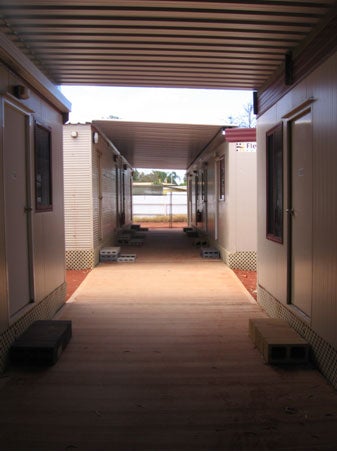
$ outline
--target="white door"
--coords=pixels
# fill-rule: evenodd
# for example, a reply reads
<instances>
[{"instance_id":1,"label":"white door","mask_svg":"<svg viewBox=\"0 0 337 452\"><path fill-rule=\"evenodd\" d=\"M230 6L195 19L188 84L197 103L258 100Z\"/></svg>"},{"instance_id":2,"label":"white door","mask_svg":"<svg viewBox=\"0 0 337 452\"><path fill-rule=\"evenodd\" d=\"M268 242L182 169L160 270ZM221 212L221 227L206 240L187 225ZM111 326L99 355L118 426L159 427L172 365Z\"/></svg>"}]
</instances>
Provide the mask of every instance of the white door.
<instances>
[{"instance_id":1,"label":"white door","mask_svg":"<svg viewBox=\"0 0 337 452\"><path fill-rule=\"evenodd\" d=\"M307 316L311 317L312 291L312 205L313 200L312 175L313 166L312 157L312 125L311 112L308 112L300 117L292 121L291 128L292 145L291 152L291 171L292 175L291 182L292 203L291 216L291 303L304 312Z\"/></svg>"},{"instance_id":2,"label":"white door","mask_svg":"<svg viewBox=\"0 0 337 452\"><path fill-rule=\"evenodd\" d=\"M30 271L29 242L28 232L29 230L28 217L30 213L27 193L28 189L28 178L27 174L29 141L29 116L5 101L4 106L4 144L3 148L5 207L5 226L6 248L7 276L9 308L9 313L11 317L31 302Z\"/></svg>"}]
</instances>

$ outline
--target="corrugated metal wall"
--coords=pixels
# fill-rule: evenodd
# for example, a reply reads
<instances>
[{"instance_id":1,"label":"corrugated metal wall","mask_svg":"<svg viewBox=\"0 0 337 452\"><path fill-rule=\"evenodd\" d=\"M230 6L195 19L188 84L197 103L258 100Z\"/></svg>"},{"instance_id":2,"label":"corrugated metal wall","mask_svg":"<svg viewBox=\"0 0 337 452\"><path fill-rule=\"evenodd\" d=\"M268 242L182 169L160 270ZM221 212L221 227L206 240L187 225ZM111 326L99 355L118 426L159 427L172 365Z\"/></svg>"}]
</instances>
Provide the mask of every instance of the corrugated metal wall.
<instances>
[{"instance_id":1,"label":"corrugated metal wall","mask_svg":"<svg viewBox=\"0 0 337 452\"><path fill-rule=\"evenodd\" d=\"M101 159L102 177L102 223L101 227L103 244L107 241L111 243L114 239L114 235L117 225L117 204L116 181L116 172L111 149L104 152Z\"/></svg>"},{"instance_id":2,"label":"corrugated metal wall","mask_svg":"<svg viewBox=\"0 0 337 452\"><path fill-rule=\"evenodd\" d=\"M129 225L132 221L132 171L130 168L126 168L128 169L124 170L125 174L125 223Z\"/></svg>"},{"instance_id":3,"label":"corrugated metal wall","mask_svg":"<svg viewBox=\"0 0 337 452\"><path fill-rule=\"evenodd\" d=\"M93 227L94 245L95 249L104 245L113 243L115 236L117 224L117 201L116 172L116 164L113 159L113 150L109 144L100 136L98 144L94 144L92 152L92 165L93 171L92 175L93 193Z\"/></svg>"},{"instance_id":4,"label":"corrugated metal wall","mask_svg":"<svg viewBox=\"0 0 337 452\"><path fill-rule=\"evenodd\" d=\"M92 218L93 222L91 226L93 235L93 245L94 249L100 246L102 242L102 186L101 161L102 153L97 146L93 147L91 155L92 159Z\"/></svg>"},{"instance_id":5,"label":"corrugated metal wall","mask_svg":"<svg viewBox=\"0 0 337 452\"><path fill-rule=\"evenodd\" d=\"M132 171L108 141L89 124L64 125L64 150L65 154L64 167L65 189L65 208L66 252L67 268L91 268L98 262L100 249L104 246L110 246L115 244L116 232L120 224L120 213L125 212L125 224L131 223L132 213L131 187ZM98 133L98 139L95 144L92 139L94 133ZM77 132L78 136L74 138L70 137L72 132Z\"/></svg>"},{"instance_id":6,"label":"corrugated metal wall","mask_svg":"<svg viewBox=\"0 0 337 452\"><path fill-rule=\"evenodd\" d=\"M266 132L282 120L286 124L298 113L302 106L312 111L313 131L313 258L312 315L310 319L305 320L317 334L334 347L337 347L337 228L337 180L336 176L337 158L336 146L337 140L337 89L336 85L337 73L337 52L319 68L298 85L258 120L258 215L259 285L275 298L275 302L281 303L301 319L301 314L287 304L287 259L288 235L286 214L284 214L284 241L282 245L266 239L266 157ZM287 170L287 127L284 127L284 166L285 170L284 181L284 196L286 201L288 195L287 186L288 177Z\"/></svg>"},{"instance_id":7,"label":"corrugated metal wall","mask_svg":"<svg viewBox=\"0 0 337 452\"><path fill-rule=\"evenodd\" d=\"M93 247L93 229L92 231L93 207L92 165L91 154L91 125L79 125L68 125L64 127L63 143L64 145L64 184L65 206L65 225L66 249L88 249ZM78 138L72 138L71 133L78 133Z\"/></svg>"}]
</instances>

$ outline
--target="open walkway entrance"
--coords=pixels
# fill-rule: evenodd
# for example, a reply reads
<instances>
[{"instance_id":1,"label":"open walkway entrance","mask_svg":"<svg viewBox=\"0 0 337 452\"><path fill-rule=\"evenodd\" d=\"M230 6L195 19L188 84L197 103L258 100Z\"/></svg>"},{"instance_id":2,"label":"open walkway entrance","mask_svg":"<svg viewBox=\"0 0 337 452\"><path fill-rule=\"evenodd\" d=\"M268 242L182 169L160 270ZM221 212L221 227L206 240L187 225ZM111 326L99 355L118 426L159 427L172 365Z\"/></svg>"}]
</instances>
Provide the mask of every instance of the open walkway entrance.
<instances>
[{"instance_id":1,"label":"open walkway entrance","mask_svg":"<svg viewBox=\"0 0 337 452\"><path fill-rule=\"evenodd\" d=\"M135 262L101 264L92 271L58 315L57 319L71 319L73 323L73 337L57 364L48 370L10 369L0 381L0 427L2 448L21 450L238 450L334 449L336 445L335 427L337 408L337 394L318 372L309 367L284 368L265 365L248 336L248 318L266 316L233 274L221 261L202 259L189 238L180 229L148 231L144 246L128 250L138 254Z\"/></svg>"}]
</instances>

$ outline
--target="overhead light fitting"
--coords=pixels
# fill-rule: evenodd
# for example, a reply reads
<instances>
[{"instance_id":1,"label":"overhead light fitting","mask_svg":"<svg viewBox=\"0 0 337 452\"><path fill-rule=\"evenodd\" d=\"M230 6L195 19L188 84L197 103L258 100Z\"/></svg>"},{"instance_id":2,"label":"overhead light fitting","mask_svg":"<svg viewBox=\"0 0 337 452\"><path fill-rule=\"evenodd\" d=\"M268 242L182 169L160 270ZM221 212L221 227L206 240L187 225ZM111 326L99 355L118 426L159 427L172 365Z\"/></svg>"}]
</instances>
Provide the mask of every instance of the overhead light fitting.
<instances>
[{"instance_id":1,"label":"overhead light fitting","mask_svg":"<svg viewBox=\"0 0 337 452\"><path fill-rule=\"evenodd\" d=\"M13 93L16 98L21 99L28 99L30 96L30 91L26 86L22 85L15 85L13 88Z\"/></svg>"},{"instance_id":2,"label":"overhead light fitting","mask_svg":"<svg viewBox=\"0 0 337 452\"><path fill-rule=\"evenodd\" d=\"M290 51L285 54L285 72L284 76L285 80L285 85L288 86L292 85L294 81L294 77L293 70L294 70L293 65L293 56L291 51Z\"/></svg>"},{"instance_id":3,"label":"overhead light fitting","mask_svg":"<svg viewBox=\"0 0 337 452\"><path fill-rule=\"evenodd\" d=\"M93 135L93 143L96 144L99 142L99 134L96 132L94 132Z\"/></svg>"},{"instance_id":4,"label":"overhead light fitting","mask_svg":"<svg viewBox=\"0 0 337 452\"><path fill-rule=\"evenodd\" d=\"M253 91L253 111L254 115L257 115L258 113L258 95L257 91Z\"/></svg>"}]
</instances>

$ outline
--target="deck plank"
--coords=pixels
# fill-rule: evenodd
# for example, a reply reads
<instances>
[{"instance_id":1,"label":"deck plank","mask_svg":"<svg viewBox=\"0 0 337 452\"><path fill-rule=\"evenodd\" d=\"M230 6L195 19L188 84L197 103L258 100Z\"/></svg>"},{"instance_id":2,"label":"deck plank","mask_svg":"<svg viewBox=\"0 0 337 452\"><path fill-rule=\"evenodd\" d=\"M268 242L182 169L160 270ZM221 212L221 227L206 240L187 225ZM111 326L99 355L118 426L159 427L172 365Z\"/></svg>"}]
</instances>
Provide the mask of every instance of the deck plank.
<instances>
[{"instance_id":1,"label":"deck plank","mask_svg":"<svg viewBox=\"0 0 337 452\"><path fill-rule=\"evenodd\" d=\"M102 264L92 271L56 318L72 320L73 338L54 367L42 370L10 368L0 389L0 439L4 450L289 450L336 449L337 393L312 366L279 367L266 365L248 336L249 317L265 317L264 313L230 270L221 261L207 261L201 258L190 240L178 230L149 232L143 248L137 248L137 262Z\"/></svg>"}]
</instances>

